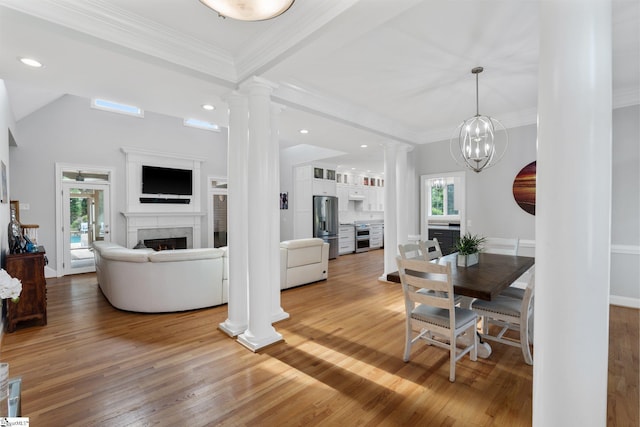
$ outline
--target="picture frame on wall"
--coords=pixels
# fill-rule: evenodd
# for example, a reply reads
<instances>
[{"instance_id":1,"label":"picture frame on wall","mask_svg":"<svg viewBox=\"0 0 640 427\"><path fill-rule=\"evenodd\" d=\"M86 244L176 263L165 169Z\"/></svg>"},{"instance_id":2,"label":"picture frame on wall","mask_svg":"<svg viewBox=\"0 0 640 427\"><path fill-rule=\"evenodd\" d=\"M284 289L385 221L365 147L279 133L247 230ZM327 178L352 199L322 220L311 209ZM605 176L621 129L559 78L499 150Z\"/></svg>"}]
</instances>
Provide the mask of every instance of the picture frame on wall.
<instances>
[{"instance_id":1,"label":"picture frame on wall","mask_svg":"<svg viewBox=\"0 0 640 427\"><path fill-rule=\"evenodd\" d=\"M0 202L3 203L7 203L8 201L7 179L6 164L2 161L0 161L1 175L2 185L0 197Z\"/></svg>"},{"instance_id":2,"label":"picture frame on wall","mask_svg":"<svg viewBox=\"0 0 640 427\"><path fill-rule=\"evenodd\" d=\"M280 194L280 209L283 210L287 210L288 208L288 192L283 192L281 193Z\"/></svg>"}]
</instances>

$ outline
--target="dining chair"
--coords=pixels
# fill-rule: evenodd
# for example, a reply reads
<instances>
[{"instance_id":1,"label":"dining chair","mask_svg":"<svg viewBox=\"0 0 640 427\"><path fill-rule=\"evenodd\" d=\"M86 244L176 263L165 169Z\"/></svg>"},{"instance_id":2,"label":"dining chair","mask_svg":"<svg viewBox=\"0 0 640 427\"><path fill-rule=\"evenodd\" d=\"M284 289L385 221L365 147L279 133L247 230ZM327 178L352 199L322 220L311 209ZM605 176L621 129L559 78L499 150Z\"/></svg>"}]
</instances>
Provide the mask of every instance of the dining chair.
<instances>
[{"instance_id":1,"label":"dining chair","mask_svg":"<svg viewBox=\"0 0 640 427\"><path fill-rule=\"evenodd\" d=\"M400 255L403 259L414 259L429 260L428 256L427 256L423 246L419 243L408 243L406 244L399 244L398 248Z\"/></svg>"},{"instance_id":2,"label":"dining chair","mask_svg":"<svg viewBox=\"0 0 640 427\"><path fill-rule=\"evenodd\" d=\"M472 361L477 361L477 339L476 328L478 316L473 310L456 307L451 276L451 264L442 265L419 259L406 259L396 257L404 295L406 315L406 323L405 350L403 358L405 362L409 362L412 345L420 340L424 340L427 344L450 350L450 359L449 380L454 383L456 363L465 355L469 353ZM471 338L469 344L460 348L458 338L465 333ZM424 277L428 272L429 278Z\"/></svg>"},{"instance_id":3,"label":"dining chair","mask_svg":"<svg viewBox=\"0 0 640 427\"><path fill-rule=\"evenodd\" d=\"M526 363L532 366L533 362L530 346L532 336L529 331L533 317L535 274L533 271L528 277L527 285L522 299L517 299L501 294L491 301L476 299L470 307L479 315L482 320L481 336L483 340L489 340L521 348ZM512 338L504 335L510 330L518 331L518 339ZM496 325L501 329L493 336L491 332L497 330L490 325Z\"/></svg>"},{"instance_id":4,"label":"dining chair","mask_svg":"<svg viewBox=\"0 0 640 427\"><path fill-rule=\"evenodd\" d=\"M431 239L433 240L419 241L416 243L399 244L398 247L401 259L417 259L427 261L431 261L440 258L442 255L437 239ZM462 303L462 296L455 295L456 306ZM433 290L422 289L420 293L433 293ZM428 249L433 248L433 251Z\"/></svg>"},{"instance_id":5,"label":"dining chair","mask_svg":"<svg viewBox=\"0 0 640 427\"><path fill-rule=\"evenodd\" d=\"M432 239L418 242L423 248L424 253L428 254L428 259L431 260L441 258L443 255L440 245L436 237Z\"/></svg>"}]
</instances>

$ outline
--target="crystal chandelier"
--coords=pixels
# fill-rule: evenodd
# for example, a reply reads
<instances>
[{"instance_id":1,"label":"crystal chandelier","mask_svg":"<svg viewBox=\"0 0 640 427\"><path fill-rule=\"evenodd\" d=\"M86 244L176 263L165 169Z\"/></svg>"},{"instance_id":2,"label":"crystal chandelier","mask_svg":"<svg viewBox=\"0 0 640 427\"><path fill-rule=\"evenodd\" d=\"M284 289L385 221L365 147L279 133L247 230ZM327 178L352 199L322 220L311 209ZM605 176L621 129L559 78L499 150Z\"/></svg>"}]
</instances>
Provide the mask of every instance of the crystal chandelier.
<instances>
[{"instance_id":1,"label":"crystal chandelier","mask_svg":"<svg viewBox=\"0 0 640 427\"><path fill-rule=\"evenodd\" d=\"M256 21L267 20L280 15L289 9L295 0L200 0L201 3L217 12L219 16L226 18L227 17L238 20L247 21Z\"/></svg>"},{"instance_id":2,"label":"crystal chandelier","mask_svg":"<svg viewBox=\"0 0 640 427\"><path fill-rule=\"evenodd\" d=\"M508 145L508 135L505 128L497 119L479 114L478 75L483 71L483 67L475 67L471 71L476 77L476 115L462 122L455 130L450 141L450 150L453 157L456 162L474 171L479 172L497 163L503 156Z\"/></svg>"}]
</instances>

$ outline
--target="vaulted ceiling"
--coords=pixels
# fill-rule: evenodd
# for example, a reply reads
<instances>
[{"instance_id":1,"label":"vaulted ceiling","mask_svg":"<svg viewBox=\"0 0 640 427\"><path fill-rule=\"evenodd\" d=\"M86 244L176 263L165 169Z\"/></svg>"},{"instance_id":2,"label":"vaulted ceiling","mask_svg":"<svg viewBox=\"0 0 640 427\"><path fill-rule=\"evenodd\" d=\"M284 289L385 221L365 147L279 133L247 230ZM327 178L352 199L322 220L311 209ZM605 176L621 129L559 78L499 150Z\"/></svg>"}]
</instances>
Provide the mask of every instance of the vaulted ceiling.
<instances>
[{"instance_id":1,"label":"vaulted ceiling","mask_svg":"<svg viewBox=\"0 0 640 427\"><path fill-rule=\"evenodd\" d=\"M538 0L341 0L329 1L297 0L288 12L269 21L245 22L223 19L196 0L0 0L0 77L6 81L16 121L63 94L110 99L139 106L146 110L181 118L190 117L227 125L226 96L248 77L259 76L277 85L272 98L287 107L281 116L281 146L322 147L314 152L319 156L341 156L330 161L382 171L382 143L393 140L417 145L448 138L459 122L475 113L475 80L469 70L478 65L486 69L480 76L480 112L500 119L508 127L535 123L537 98L538 34ZM640 103L640 3L636 0L613 0L613 79L614 107ZM16 60L22 56L38 58L46 67L30 70ZM213 113L200 109L205 102L217 106ZM309 129L307 136L297 132L303 128Z\"/></svg>"}]
</instances>

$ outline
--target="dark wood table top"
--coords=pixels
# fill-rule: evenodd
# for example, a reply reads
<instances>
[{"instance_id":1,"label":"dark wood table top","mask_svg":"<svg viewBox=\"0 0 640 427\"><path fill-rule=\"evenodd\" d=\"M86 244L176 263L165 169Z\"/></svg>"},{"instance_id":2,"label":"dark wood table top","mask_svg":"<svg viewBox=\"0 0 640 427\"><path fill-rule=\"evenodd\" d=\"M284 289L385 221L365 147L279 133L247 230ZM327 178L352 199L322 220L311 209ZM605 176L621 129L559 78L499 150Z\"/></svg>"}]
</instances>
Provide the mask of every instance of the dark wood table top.
<instances>
[{"instance_id":1,"label":"dark wood table top","mask_svg":"<svg viewBox=\"0 0 640 427\"><path fill-rule=\"evenodd\" d=\"M454 287L454 292L459 295L486 300L491 300L520 277L524 273L534 265L535 259L530 257L503 255L480 252L478 264L468 267L457 267L456 253L450 254L440 258L437 263L451 263L452 269L452 280ZM387 275L387 280L400 283L399 273L397 271Z\"/></svg>"}]
</instances>

